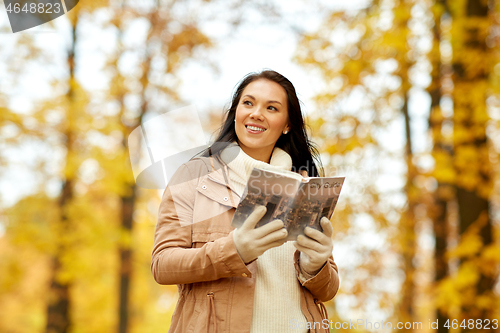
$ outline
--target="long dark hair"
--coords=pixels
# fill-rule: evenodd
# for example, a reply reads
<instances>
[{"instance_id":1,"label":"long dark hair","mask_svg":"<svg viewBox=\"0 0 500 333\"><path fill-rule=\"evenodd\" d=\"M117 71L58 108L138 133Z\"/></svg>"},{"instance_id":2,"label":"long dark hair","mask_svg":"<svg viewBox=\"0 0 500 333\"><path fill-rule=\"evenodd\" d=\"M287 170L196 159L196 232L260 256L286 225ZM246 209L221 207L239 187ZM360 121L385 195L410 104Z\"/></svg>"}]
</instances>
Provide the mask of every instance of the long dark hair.
<instances>
[{"instance_id":1,"label":"long dark hair","mask_svg":"<svg viewBox=\"0 0 500 333\"><path fill-rule=\"evenodd\" d=\"M210 148L201 153L201 156L209 156L210 152L215 155L219 155L220 151L226 147L228 143L235 141L239 143L235 130L235 116L237 107L244 89L252 82L261 79L265 79L277 83L285 89L287 95L289 123L290 128L288 134L282 134L274 146L281 148L291 156L292 162L292 171L300 172L305 169L310 177L315 177L323 174L321 163L318 150L312 142L308 138L303 118L299 100L293 85L287 78L275 71L269 70L265 70L258 73L251 73L247 75L242 79L233 95L230 108L226 112L226 117L224 122L220 128L216 139Z\"/></svg>"}]
</instances>

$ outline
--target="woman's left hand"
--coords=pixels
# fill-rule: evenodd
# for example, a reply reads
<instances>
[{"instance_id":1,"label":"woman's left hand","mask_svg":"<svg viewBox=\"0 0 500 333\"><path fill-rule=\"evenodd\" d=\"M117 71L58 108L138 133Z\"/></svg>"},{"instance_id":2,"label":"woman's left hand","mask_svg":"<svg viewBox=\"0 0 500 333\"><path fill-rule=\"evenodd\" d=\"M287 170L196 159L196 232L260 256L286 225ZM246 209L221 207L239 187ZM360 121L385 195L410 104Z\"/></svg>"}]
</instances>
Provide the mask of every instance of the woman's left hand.
<instances>
[{"instance_id":1,"label":"woman's left hand","mask_svg":"<svg viewBox=\"0 0 500 333\"><path fill-rule=\"evenodd\" d=\"M313 276L317 274L332 254L333 246L332 238L333 232L333 228L330 222L326 217L322 217L320 221L321 226L323 229L323 233L318 230L308 227L305 228L304 232L306 236L302 235L299 235L296 242L294 242L294 246L300 251L300 256L299 263L302 271L309 275Z\"/></svg>"}]
</instances>

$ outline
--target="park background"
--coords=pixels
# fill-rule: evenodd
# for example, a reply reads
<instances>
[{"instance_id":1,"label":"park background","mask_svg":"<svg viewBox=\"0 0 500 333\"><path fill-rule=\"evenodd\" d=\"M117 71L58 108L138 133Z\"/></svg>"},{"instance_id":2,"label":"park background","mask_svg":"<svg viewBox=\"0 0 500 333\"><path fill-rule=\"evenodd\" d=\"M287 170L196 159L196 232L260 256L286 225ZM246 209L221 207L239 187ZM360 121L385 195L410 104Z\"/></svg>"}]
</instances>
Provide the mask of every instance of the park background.
<instances>
[{"instance_id":1,"label":"park background","mask_svg":"<svg viewBox=\"0 0 500 333\"><path fill-rule=\"evenodd\" d=\"M104 332L166 332L177 298L177 287L157 285L150 272L150 258L161 191L137 187L130 164L127 136L142 122L187 105L197 106L207 139L217 128L236 83L247 73L269 67L289 77L301 97L311 136L318 145L326 174L348 177L332 220L334 228L334 257L340 268L341 288L335 299L325 304L333 323L361 319L373 322L423 322L423 328L404 331L447 331L444 322L500 318L499 176L500 130L500 34L499 7L496 1L464 0L285 1L201 0L81 0L77 7L63 17L24 32L12 34L4 7L0 6L0 332ZM477 326L457 327L448 331L475 331ZM428 321L440 320L439 330L429 329Z\"/></svg>"}]
</instances>

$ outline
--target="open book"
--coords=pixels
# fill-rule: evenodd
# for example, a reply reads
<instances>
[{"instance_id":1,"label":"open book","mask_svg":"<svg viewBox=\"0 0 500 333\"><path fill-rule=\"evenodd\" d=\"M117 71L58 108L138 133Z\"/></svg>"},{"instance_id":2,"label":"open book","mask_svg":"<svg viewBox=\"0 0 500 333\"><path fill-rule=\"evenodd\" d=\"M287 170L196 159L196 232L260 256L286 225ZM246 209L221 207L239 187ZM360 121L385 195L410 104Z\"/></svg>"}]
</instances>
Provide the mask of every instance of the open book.
<instances>
[{"instance_id":1,"label":"open book","mask_svg":"<svg viewBox=\"0 0 500 333\"><path fill-rule=\"evenodd\" d=\"M276 219L282 220L288 232L287 240L296 240L297 236L304 233L304 228L308 226L321 231L320 220L324 215L330 220L338 199L345 177L310 177L304 178L300 174L289 171L283 171L277 172L254 168L251 174L233 218L231 225L236 228L241 226L257 205L264 205L267 209L266 213L256 226L256 228Z\"/></svg>"}]
</instances>

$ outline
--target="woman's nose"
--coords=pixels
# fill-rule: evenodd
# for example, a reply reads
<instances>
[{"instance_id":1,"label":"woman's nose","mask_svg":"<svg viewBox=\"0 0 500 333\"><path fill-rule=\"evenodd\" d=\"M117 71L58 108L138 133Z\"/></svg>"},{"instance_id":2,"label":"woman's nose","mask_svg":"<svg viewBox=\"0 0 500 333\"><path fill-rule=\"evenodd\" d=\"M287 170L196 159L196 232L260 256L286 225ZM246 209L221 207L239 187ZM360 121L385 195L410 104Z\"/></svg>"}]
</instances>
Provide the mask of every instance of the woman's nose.
<instances>
[{"instance_id":1,"label":"woman's nose","mask_svg":"<svg viewBox=\"0 0 500 333\"><path fill-rule=\"evenodd\" d=\"M260 119L258 120L263 120L263 116L262 111L260 107L258 107L253 110L253 111L250 115L251 118Z\"/></svg>"}]
</instances>

